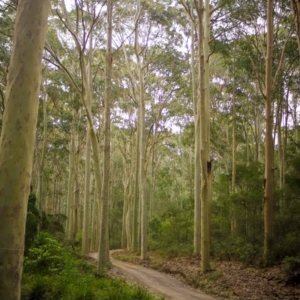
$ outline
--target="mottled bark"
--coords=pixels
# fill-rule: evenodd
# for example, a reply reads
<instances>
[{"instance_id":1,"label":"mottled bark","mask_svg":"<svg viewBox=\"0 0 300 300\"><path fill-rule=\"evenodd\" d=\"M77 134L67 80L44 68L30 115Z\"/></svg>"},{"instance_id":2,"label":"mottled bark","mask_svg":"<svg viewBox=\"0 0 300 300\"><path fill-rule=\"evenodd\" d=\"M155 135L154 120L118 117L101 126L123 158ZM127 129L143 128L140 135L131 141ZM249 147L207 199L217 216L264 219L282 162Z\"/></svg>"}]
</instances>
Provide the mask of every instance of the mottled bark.
<instances>
[{"instance_id":1,"label":"mottled bark","mask_svg":"<svg viewBox=\"0 0 300 300\"><path fill-rule=\"evenodd\" d=\"M8 74L5 98L5 108L2 131L0 142L0 260L0 299L11 300L20 300L20 286L22 273L25 227L28 196L30 191L30 187L38 109L38 97L41 80L41 63L47 25L47 20L50 4L49 0L40 1L30 0L19 0L16 19L12 52Z\"/></svg>"}]
</instances>

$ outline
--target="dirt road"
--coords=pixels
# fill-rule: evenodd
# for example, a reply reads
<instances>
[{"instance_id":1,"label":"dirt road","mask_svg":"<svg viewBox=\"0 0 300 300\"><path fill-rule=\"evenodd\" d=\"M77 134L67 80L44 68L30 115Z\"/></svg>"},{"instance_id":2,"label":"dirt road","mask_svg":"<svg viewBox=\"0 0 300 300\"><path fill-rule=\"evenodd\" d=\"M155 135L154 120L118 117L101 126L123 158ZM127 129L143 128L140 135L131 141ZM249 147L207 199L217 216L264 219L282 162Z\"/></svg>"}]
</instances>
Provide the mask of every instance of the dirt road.
<instances>
[{"instance_id":1,"label":"dirt road","mask_svg":"<svg viewBox=\"0 0 300 300\"><path fill-rule=\"evenodd\" d=\"M137 283L142 285L150 290L150 291L160 295L164 295L166 299L175 300L214 300L218 299L204 293L200 291L191 289L191 288L186 286L176 279L167 274L162 273L157 271L140 266L122 262L114 259L111 256L111 261L114 266L113 275L121 277L133 283ZM91 253L89 256L97 260L97 253Z\"/></svg>"}]
</instances>

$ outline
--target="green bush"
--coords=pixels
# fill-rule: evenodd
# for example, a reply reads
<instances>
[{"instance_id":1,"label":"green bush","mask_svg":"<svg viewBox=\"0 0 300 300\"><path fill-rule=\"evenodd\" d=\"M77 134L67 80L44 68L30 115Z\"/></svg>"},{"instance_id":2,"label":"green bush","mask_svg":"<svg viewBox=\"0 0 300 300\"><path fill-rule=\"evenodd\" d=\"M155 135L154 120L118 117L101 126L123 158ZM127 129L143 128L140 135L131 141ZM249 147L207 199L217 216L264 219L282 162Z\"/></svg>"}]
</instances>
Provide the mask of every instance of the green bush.
<instances>
[{"instance_id":1,"label":"green bush","mask_svg":"<svg viewBox=\"0 0 300 300\"><path fill-rule=\"evenodd\" d=\"M170 204L168 211L163 214L159 217L157 216L153 217L148 224L149 240L149 249L152 250L158 251L162 254L170 257L174 257L180 255L189 255L192 253L193 237L193 219L191 216L191 212L182 209L176 205Z\"/></svg>"},{"instance_id":2,"label":"green bush","mask_svg":"<svg viewBox=\"0 0 300 300\"><path fill-rule=\"evenodd\" d=\"M228 260L232 259L240 261L246 264L255 264L259 263L258 258L262 257L262 248L259 244L254 242L252 244L248 239L240 237L233 237L235 238L230 238L225 241L218 242L213 240L212 247L213 255L221 259Z\"/></svg>"},{"instance_id":3,"label":"green bush","mask_svg":"<svg viewBox=\"0 0 300 300\"><path fill-rule=\"evenodd\" d=\"M24 268L25 272L30 273L36 273L37 271L42 274L54 274L58 273L62 271L69 257L67 252L62 243L59 242L55 239L48 233L42 232L35 241L33 245L29 250L27 255L24 260Z\"/></svg>"}]
</instances>

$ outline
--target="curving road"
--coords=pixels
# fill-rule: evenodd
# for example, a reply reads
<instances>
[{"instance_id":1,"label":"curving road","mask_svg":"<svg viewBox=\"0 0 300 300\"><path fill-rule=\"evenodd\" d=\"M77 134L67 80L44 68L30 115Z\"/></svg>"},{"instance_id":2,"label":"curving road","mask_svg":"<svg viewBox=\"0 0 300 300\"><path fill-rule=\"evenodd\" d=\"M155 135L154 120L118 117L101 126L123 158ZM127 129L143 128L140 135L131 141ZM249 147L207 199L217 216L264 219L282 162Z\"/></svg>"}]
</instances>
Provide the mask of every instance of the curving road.
<instances>
[{"instance_id":1,"label":"curving road","mask_svg":"<svg viewBox=\"0 0 300 300\"><path fill-rule=\"evenodd\" d=\"M167 299L178 300L215 300L217 299L202 292L198 290L194 290L167 274L159 272L155 270L132 264L119 261L111 257L111 262L113 265L116 272L114 272L117 276L124 277L130 281L136 283L143 285L151 291L157 294L164 295ZM97 253L91 253L90 257L97 260Z\"/></svg>"}]
</instances>

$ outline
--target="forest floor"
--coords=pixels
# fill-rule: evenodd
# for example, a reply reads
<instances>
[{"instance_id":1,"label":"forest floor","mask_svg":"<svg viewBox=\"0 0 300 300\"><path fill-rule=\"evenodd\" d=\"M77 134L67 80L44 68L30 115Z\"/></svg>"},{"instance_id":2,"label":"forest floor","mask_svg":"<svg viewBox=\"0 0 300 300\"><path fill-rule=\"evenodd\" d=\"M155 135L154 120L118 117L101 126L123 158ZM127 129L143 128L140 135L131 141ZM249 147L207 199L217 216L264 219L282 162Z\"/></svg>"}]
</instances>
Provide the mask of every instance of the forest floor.
<instances>
[{"instance_id":1,"label":"forest floor","mask_svg":"<svg viewBox=\"0 0 300 300\"><path fill-rule=\"evenodd\" d=\"M270 268L256 268L252 266L246 266L241 263L232 261L212 261L212 271L204 275L200 271L200 262L199 257L188 257L164 258L151 252L147 260L142 261L136 253L124 251L117 251L112 254L114 258L112 262L115 265L122 262L128 262L134 265L154 269L160 272L166 273L177 279L182 283L189 286L185 292L184 297L175 298L171 296L169 299L178 299L182 300L195 299L214 299L204 294L202 294L195 298L188 298L188 291L194 291L198 289L219 299L223 298L246 300L300 300L300 283L288 283L281 267L277 266ZM131 282L133 278L127 273L126 268L134 268L123 265L118 269L112 270L114 276L122 277ZM143 281L140 269L136 270L139 282ZM162 283L172 290L176 288L168 283ZM163 279L153 279L154 286L157 282L161 283ZM161 294L161 291L153 290ZM183 288L183 286L178 285L178 287ZM167 277L164 274L162 278ZM151 275L144 275L146 277Z\"/></svg>"}]
</instances>

